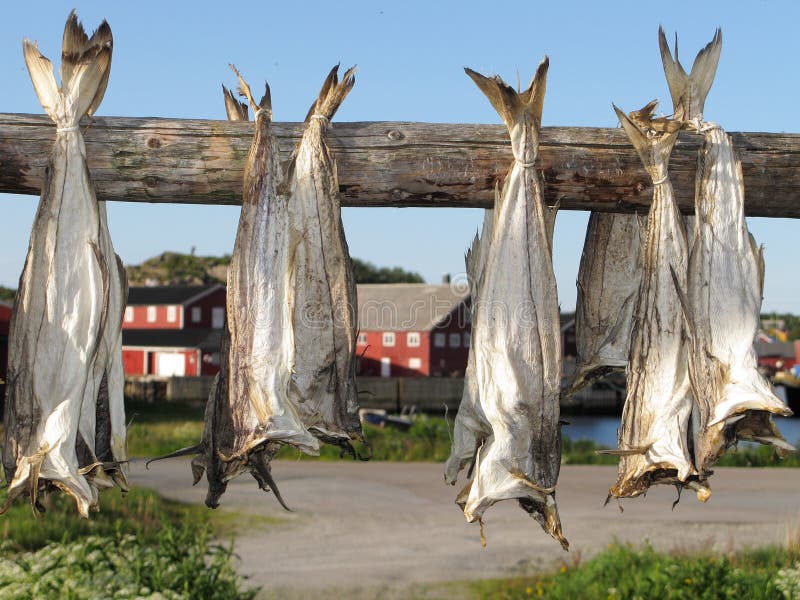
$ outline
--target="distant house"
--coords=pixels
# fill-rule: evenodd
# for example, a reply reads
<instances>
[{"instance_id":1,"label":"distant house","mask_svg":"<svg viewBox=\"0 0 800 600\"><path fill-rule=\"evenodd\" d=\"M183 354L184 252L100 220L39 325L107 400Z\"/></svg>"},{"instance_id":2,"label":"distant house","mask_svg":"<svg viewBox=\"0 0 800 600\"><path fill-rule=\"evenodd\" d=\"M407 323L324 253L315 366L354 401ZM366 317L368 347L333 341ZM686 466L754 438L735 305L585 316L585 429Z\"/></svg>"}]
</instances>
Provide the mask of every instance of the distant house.
<instances>
[{"instance_id":1,"label":"distant house","mask_svg":"<svg viewBox=\"0 0 800 600\"><path fill-rule=\"evenodd\" d=\"M8 339L12 308L11 302L0 301L0 404L1 406L5 396L5 387L4 382L6 377L8 361Z\"/></svg>"},{"instance_id":2,"label":"distant house","mask_svg":"<svg viewBox=\"0 0 800 600\"><path fill-rule=\"evenodd\" d=\"M192 376L199 375L214 375L219 369L219 345L226 318L226 290L222 284L197 286L132 287L129 291L128 302L123 321L123 362L126 375Z\"/></svg>"},{"instance_id":3,"label":"distant house","mask_svg":"<svg viewBox=\"0 0 800 600\"><path fill-rule=\"evenodd\" d=\"M471 332L470 300L467 291L456 284L361 284L357 286L359 334L357 339L358 374L376 376L463 376L468 356Z\"/></svg>"},{"instance_id":4,"label":"distant house","mask_svg":"<svg viewBox=\"0 0 800 600\"><path fill-rule=\"evenodd\" d=\"M778 371L791 369L798 361L797 355L800 350L800 341L796 342L778 342L766 343L757 341L754 345L758 359L758 366L773 374Z\"/></svg>"}]
</instances>

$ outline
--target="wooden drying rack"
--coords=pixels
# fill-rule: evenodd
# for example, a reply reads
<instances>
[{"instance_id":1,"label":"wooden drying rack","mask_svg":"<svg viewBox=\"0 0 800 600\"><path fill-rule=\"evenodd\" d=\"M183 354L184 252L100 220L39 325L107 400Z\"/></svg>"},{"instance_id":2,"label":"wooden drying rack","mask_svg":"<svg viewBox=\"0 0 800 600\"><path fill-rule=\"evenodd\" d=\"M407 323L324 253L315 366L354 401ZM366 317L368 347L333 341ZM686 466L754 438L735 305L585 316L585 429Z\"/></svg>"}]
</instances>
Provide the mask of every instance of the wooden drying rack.
<instances>
[{"instance_id":1,"label":"wooden drying rack","mask_svg":"<svg viewBox=\"0 0 800 600\"><path fill-rule=\"evenodd\" d=\"M441 124L407 122L342 122L331 125L328 143L336 154L342 200L344 206L435 207L491 207L496 183L501 182L512 161L509 138L505 127L497 125ZM83 122L88 163L100 200L208 204L239 204L241 199L244 161L252 140L252 124L213 120L105 117ZM563 209L626 212L647 210L652 196L652 184L622 129L563 127L544 127L541 134L538 164L544 182L545 200ZM732 133L744 168L747 216L800 218L800 134ZM0 114L0 192L39 195L55 132L54 123L45 115ZM687 213L693 212L695 171L702 135L682 133L670 159L670 173L680 208ZM288 159L303 129L302 123L274 123L283 155Z\"/></svg>"}]
</instances>

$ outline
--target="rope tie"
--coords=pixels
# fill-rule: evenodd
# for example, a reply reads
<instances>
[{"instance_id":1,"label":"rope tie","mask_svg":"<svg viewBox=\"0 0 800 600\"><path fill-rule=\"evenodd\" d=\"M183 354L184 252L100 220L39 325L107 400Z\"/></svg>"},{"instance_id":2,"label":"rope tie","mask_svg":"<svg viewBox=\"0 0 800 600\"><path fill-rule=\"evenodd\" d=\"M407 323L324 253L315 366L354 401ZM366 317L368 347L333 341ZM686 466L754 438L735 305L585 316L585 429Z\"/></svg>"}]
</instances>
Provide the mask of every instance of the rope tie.
<instances>
[{"instance_id":1,"label":"rope tie","mask_svg":"<svg viewBox=\"0 0 800 600\"><path fill-rule=\"evenodd\" d=\"M318 119L323 121L326 125L330 123L330 119L326 116L322 114L316 113L311 116L311 119Z\"/></svg>"},{"instance_id":2,"label":"rope tie","mask_svg":"<svg viewBox=\"0 0 800 600\"><path fill-rule=\"evenodd\" d=\"M535 162L525 162L521 160L516 157L514 157L515 162L521 167L524 168L530 168L535 166Z\"/></svg>"},{"instance_id":3,"label":"rope tie","mask_svg":"<svg viewBox=\"0 0 800 600\"><path fill-rule=\"evenodd\" d=\"M58 133L63 133L68 132L77 131L81 128L80 127L79 125L75 125L71 126L62 128L57 128L56 131Z\"/></svg>"},{"instance_id":4,"label":"rope tie","mask_svg":"<svg viewBox=\"0 0 800 600\"><path fill-rule=\"evenodd\" d=\"M267 109L263 108L259 108L259 109L255 111L254 116L254 121L262 114L264 114L268 112Z\"/></svg>"},{"instance_id":5,"label":"rope tie","mask_svg":"<svg viewBox=\"0 0 800 600\"><path fill-rule=\"evenodd\" d=\"M656 181L653 181L653 185L659 185L664 183L668 181L669 177L668 174L662 178Z\"/></svg>"}]
</instances>

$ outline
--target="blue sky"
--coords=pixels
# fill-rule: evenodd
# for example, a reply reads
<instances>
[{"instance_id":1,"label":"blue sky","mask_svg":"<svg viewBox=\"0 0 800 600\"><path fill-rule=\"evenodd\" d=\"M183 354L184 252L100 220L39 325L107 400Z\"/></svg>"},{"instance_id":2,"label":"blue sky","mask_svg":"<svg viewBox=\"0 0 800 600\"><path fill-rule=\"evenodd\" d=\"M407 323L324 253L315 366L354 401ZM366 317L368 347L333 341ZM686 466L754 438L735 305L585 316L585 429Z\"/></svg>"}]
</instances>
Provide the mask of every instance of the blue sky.
<instances>
[{"instance_id":1,"label":"blue sky","mask_svg":"<svg viewBox=\"0 0 800 600\"><path fill-rule=\"evenodd\" d=\"M771 1L749 2L497 2L492 4L467 2L265 2L239 3L163 1L109 2L75 0L71 2L6 2L0 22L0 112L41 113L21 56L22 37L39 41L41 51L58 63L63 25L72 6L89 30L106 17L114 33L115 45L110 85L97 115L224 119L220 83L235 83L226 64L233 61L256 89L265 78L272 88L274 115L276 121L301 121L332 64L359 65L356 86L333 121L399 120L464 123L500 123L496 113L463 72L463 65L516 82L517 71L525 84L546 53L551 60L543 125L617 127L611 101L629 112L658 97L665 113L672 110L658 52L657 29L661 23L670 37L678 31L682 58L689 67L697 50L710 40L717 25L723 29L723 50L717 77L706 104L705 116L731 131L798 132L798 74L800 3ZM442 274L463 272L463 254L483 215L475 209L431 209L349 208L342 211L351 255L377 264L418 270L430 282L440 281ZM212 256L232 251L239 208L110 202L110 227L116 250L126 263L137 263L166 249ZM764 309L800 313L797 241L800 223L786 219L750 219L751 231L766 248L767 268ZM0 194L0 284L14 286L22 269L37 198ZM554 260L562 308L574 309L576 277L588 214L562 210L557 220Z\"/></svg>"}]
</instances>

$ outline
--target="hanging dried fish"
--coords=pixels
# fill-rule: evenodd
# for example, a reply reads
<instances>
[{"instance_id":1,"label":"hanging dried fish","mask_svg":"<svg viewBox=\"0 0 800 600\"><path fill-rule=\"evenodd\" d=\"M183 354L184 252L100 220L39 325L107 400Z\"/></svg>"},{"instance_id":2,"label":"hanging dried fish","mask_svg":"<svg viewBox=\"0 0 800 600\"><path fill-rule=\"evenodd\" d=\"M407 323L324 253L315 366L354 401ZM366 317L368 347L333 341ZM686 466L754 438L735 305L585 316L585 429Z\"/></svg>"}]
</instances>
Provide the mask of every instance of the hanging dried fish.
<instances>
[{"instance_id":1,"label":"hanging dried fish","mask_svg":"<svg viewBox=\"0 0 800 600\"><path fill-rule=\"evenodd\" d=\"M707 497L707 490L696 482L697 475L687 448L689 421L692 405L689 389L685 336L679 298L675 283L685 287L688 252L686 235L668 175L669 157L682 124L680 120L653 117L657 102L653 101L639 111L626 115L615 106L615 111L654 184L653 200L650 208L643 258L642 280L637 302L627 373L627 393L619 436L619 450L608 452L620 455L618 482L610 489L609 497L633 497L646 492L650 485L661 483L685 485L698 490L698 497Z\"/></svg>"},{"instance_id":2,"label":"hanging dried fish","mask_svg":"<svg viewBox=\"0 0 800 600\"><path fill-rule=\"evenodd\" d=\"M624 369L627 364L634 310L641 282L641 263L642 228L639 215L591 212L577 282L576 325L577 367L565 395L569 396L612 372Z\"/></svg>"},{"instance_id":3,"label":"hanging dried fish","mask_svg":"<svg viewBox=\"0 0 800 600\"><path fill-rule=\"evenodd\" d=\"M473 335L470 340L470 346L467 366L465 372L463 393L455 421L451 452L445 466L445 482L454 485L457 480L458 473L474 461L478 449L485 439L491 435L491 426L487 421L479 402L479 389L475 363L475 344ZM472 313L472 321L475 322L476 311L481 303L480 283L482 278L489 243L491 239L494 216L494 210L487 209L484 213L483 227L480 236L476 235L466 257L466 264L468 283L471 295Z\"/></svg>"},{"instance_id":4,"label":"hanging dried fish","mask_svg":"<svg viewBox=\"0 0 800 600\"><path fill-rule=\"evenodd\" d=\"M86 150L78 122L85 115L92 116L102 101L108 81L113 43L111 31L105 20L89 39L73 10L66 23L62 46L61 85L57 85L51 63L31 41L23 41L24 56L38 99L58 128L32 233L28 253L14 305L9 342L10 355L5 413L3 463L10 489L3 511L21 494L28 495L36 508L38 492L58 487L75 499L80 515L88 516L89 509L97 507L99 490L117 484L126 491L125 473L126 451L121 354L121 328L127 290L121 262L114 253L107 225L105 203L97 201L86 163Z\"/></svg>"},{"instance_id":5,"label":"hanging dried fish","mask_svg":"<svg viewBox=\"0 0 800 600\"><path fill-rule=\"evenodd\" d=\"M479 289L481 301L475 313L473 337L479 402L492 432L477 451L473 479L463 494L465 516L469 522L480 521L485 510L498 501L513 499L566 549L568 544L562 533L555 498L555 489L560 467L559 395L561 374L559 313L555 279L552 266L549 224L553 216L543 202L539 178L534 168L538 145L548 61L545 57L527 90L519 94L498 77L488 78L468 69L467 73L488 98L509 129L514 161L494 210L495 219Z\"/></svg>"},{"instance_id":6,"label":"hanging dried fish","mask_svg":"<svg viewBox=\"0 0 800 600\"><path fill-rule=\"evenodd\" d=\"M699 155L692 240L684 302L690 335L689 372L694 399L693 424L693 447L696 467L702 478L707 478L714 463L726 449L742 439L772 444L782 451L793 450L783 439L771 419L771 414L792 415L791 411L773 392L770 385L758 372L753 342L759 326L764 272L763 254L748 231L744 215L744 191L741 166L729 135L715 124L702 122L704 102L712 84L721 50L721 33L718 29L713 40L698 54L690 75L686 74L677 57L677 41L674 60L660 28L659 37L662 60L676 111L684 112L691 127L704 133L705 143Z\"/></svg>"},{"instance_id":7,"label":"hanging dried fish","mask_svg":"<svg viewBox=\"0 0 800 600\"><path fill-rule=\"evenodd\" d=\"M288 398L294 350L294 339L291 321L291 236L286 194L279 189L283 181L278 145L271 126L271 97L268 85L260 102L256 103L247 84L233 66L239 81L239 90L255 111L255 132L245 167L243 200L236 240L228 273L227 319L220 350L220 368L206 406L203 438L199 445L178 451L162 458L198 453L191 463L195 485L205 472L208 483L207 506L215 508L229 481L245 471L250 472L264 491L273 491L281 504L285 506L270 473L270 461L282 444L292 445L310 454L318 454L320 444L306 429L294 405ZM247 106L222 86L229 120L247 120Z\"/></svg>"},{"instance_id":8,"label":"hanging dried fish","mask_svg":"<svg viewBox=\"0 0 800 600\"><path fill-rule=\"evenodd\" d=\"M342 224L335 160L326 142L326 131L333 116L354 85L354 68L349 69L339 82L338 65L331 70L306 118L306 128L295 154L287 180L290 197L288 209L293 238L291 298L294 339L293 369L289 395L305 426L322 442L337 445L355 457L350 440L364 441L358 414L359 407L355 377L357 313L355 280Z\"/></svg>"}]
</instances>

